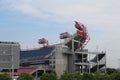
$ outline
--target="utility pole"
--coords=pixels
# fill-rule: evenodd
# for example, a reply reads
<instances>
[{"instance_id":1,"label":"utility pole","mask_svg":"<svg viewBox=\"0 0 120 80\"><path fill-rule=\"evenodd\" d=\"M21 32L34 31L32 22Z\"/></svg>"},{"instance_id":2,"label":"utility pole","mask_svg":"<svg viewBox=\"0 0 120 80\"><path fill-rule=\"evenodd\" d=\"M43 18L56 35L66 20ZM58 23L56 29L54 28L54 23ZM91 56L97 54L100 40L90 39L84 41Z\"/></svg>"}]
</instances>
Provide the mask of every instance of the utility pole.
<instances>
[{"instance_id":1,"label":"utility pole","mask_svg":"<svg viewBox=\"0 0 120 80\"><path fill-rule=\"evenodd\" d=\"M11 74L12 80L13 80L14 76L14 62L13 55L14 57L12 46L11 44L11 70L12 68Z\"/></svg>"}]
</instances>

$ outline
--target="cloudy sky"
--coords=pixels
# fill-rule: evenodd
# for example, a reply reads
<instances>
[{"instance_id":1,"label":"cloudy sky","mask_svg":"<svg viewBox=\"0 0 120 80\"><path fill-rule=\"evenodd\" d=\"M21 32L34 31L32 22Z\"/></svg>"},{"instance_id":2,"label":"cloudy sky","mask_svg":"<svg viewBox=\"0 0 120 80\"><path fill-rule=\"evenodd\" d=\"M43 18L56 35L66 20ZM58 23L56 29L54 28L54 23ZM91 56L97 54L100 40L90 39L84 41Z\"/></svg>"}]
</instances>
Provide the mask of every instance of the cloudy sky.
<instances>
[{"instance_id":1,"label":"cloudy sky","mask_svg":"<svg viewBox=\"0 0 120 80\"><path fill-rule=\"evenodd\" d=\"M74 22L75 20L80 22L84 24L88 29L89 34L91 39L87 46L85 47L87 48L91 51L102 51L102 50L107 52L107 66L109 67L113 67L117 68L120 67L120 60L119 62L120 56L120 0L0 0L0 41L13 41L18 42L21 44L21 48L23 49L39 47L38 43L38 39L44 37L48 39L50 44L60 43L59 34L66 31L72 34L76 32L76 30L74 27Z\"/></svg>"}]
</instances>

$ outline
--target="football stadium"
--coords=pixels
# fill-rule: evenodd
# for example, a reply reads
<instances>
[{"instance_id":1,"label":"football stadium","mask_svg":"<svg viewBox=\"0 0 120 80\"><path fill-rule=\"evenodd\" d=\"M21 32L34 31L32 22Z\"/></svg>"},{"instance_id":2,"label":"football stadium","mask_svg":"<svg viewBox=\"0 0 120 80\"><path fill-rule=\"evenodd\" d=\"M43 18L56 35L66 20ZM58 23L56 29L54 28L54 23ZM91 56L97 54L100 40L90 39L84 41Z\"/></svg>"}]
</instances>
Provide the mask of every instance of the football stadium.
<instances>
[{"instance_id":1,"label":"football stadium","mask_svg":"<svg viewBox=\"0 0 120 80\"><path fill-rule=\"evenodd\" d=\"M76 21L75 22L75 26L76 32L73 34L72 35L67 32L61 33L59 38L64 40L62 42L58 44L50 45L48 44L48 40L44 38L39 39L38 43L43 46L39 48L35 49L27 50L20 50L20 44L15 42L0 42L0 73L7 72L8 74L15 75L19 75L24 72L24 73L28 73L33 75L35 77L41 76L44 72L48 72L48 73L54 70L57 74L59 76L65 72L73 73L76 72L85 73L83 72L93 73L97 71L101 71L105 73L106 71L106 52L100 51L102 52L89 52L89 50L85 48L90 39L90 37L87 31L87 29L83 24Z\"/></svg>"}]
</instances>

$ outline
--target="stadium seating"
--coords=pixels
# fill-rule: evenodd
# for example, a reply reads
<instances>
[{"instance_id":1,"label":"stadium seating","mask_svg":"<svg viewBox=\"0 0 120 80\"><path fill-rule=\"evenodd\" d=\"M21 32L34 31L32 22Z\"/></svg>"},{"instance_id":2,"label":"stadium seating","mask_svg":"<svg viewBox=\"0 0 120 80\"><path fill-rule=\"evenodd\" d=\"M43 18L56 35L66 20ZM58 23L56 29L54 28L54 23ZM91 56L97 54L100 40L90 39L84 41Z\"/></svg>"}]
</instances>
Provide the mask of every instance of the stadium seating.
<instances>
[{"instance_id":1,"label":"stadium seating","mask_svg":"<svg viewBox=\"0 0 120 80\"><path fill-rule=\"evenodd\" d=\"M48 55L53 51L54 47L53 45L52 47L48 47L40 49L34 50L20 51L20 63L23 64L23 63L30 64L34 64L32 63L36 64L34 63L38 64L36 63L42 63L39 61L46 60L44 61L49 60L49 56L46 57L46 55Z\"/></svg>"}]
</instances>

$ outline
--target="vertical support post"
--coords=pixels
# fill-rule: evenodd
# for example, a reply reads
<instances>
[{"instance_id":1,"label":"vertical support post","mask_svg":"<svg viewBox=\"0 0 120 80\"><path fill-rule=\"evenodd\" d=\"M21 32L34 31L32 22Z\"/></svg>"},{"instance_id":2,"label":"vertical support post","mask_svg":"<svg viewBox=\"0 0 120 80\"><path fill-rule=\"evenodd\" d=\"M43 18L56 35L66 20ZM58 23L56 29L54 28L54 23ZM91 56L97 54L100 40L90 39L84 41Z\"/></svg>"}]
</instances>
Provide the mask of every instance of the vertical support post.
<instances>
[{"instance_id":1,"label":"vertical support post","mask_svg":"<svg viewBox=\"0 0 120 80\"><path fill-rule=\"evenodd\" d=\"M106 62L107 64L106 59L106 51L105 54L105 74L106 72Z\"/></svg>"},{"instance_id":2,"label":"vertical support post","mask_svg":"<svg viewBox=\"0 0 120 80\"><path fill-rule=\"evenodd\" d=\"M89 63L88 62L89 69L89 73L91 73L90 70L91 65L90 60L90 54L88 54L89 60L88 59Z\"/></svg>"},{"instance_id":3,"label":"vertical support post","mask_svg":"<svg viewBox=\"0 0 120 80\"><path fill-rule=\"evenodd\" d=\"M36 77L35 75L36 80L37 80L38 76L38 72L36 70Z\"/></svg>"},{"instance_id":4,"label":"vertical support post","mask_svg":"<svg viewBox=\"0 0 120 80\"><path fill-rule=\"evenodd\" d=\"M98 61L99 57L97 53L97 72L99 72L99 59Z\"/></svg>"},{"instance_id":5,"label":"vertical support post","mask_svg":"<svg viewBox=\"0 0 120 80\"><path fill-rule=\"evenodd\" d=\"M82 73L84 73L83 70L83 62L84 64L83 59L83 52L82 54Z\"/></svg>"},{"instance_id":6,"label":"vertical support post","mask_svg":"<svg viewBox=\"0 0 120 80\"><path fill-rule=\"evenodd\" d=\"M72 51L74 54L74 40L72 38Z\"/></svg>"},{"instance_id":7,"label":"vertical support post","mask_svg":"<svg viewBox=\"0 0 120 80\"><path fill-rule=\"evenodd\" d=\"M52 61L51 59L52 69L53 71L53 53L52 51L51 55Z\"/></svg>"},{"instance_id":8,"label":"vertical support post","mask_svg":"<svg viewBox=\"0 0 120 80\"><path fill-rule=\"evenodd\" d=\"M73 73L75 69L75 65L74 62L75 58L74 47L74 39L72 39L72 71Z\"/></svg>"},{"instance_id":9,"label":"vertical support post","mask_svg":"<svg viewBox=\"0 0 120 80\"><path fill-rule=\"evenodd\" d=\"M80 73L82 73L81 69L81 65L79 68L80 68Z\"/></svg>"},{"instance_id":10,"label":"vertical support post","mask_svg":"<svg viewBox=\"0 0 120 80\"><path fill-rule=\"evenodd\" d=\"M13 55L12 44L11 47L11 63L12 75L11 73L12 80L14 77L14 58L13 60L14 53Z\"/></svg>"}]
</instances>

